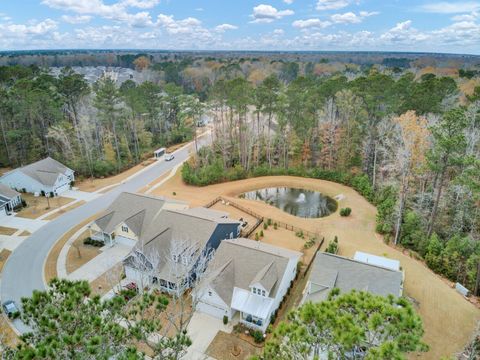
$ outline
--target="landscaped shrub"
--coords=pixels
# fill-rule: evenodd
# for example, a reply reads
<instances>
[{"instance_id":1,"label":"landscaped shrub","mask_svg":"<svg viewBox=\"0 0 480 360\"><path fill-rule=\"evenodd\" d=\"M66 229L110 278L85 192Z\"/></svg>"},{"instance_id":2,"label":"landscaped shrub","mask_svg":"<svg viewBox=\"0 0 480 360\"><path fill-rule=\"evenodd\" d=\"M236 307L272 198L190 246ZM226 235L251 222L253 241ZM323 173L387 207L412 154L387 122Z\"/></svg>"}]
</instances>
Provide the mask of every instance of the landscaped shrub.
<instances>
[{"instance_id":1,"label":"landscaped shrub","mask_svg":"<svg viewBox=\"0 0 480 360\"><path fill-rule=\"evenodd\" d=\"M104 246L104 242L97 240L90 238L92 237L86 237L88 238L84 239L84 244L86 245L90 245L96 247L100 247Z\"/></svg>"},{"instance_id":2,"label":"landscaped shrub","mask_svg":"<svg viewBox=\"0 0 480 360\"><path fill-rule=\"evenodd\" d=\"M274 224L274 230L277 230L278 227L276 221Z\"/></svg>"},{"instance_id":3,"label":"landscaped shrub","mask_svg":"<svg viewBox=\"0 0 480 360\"><path fill-rule=\"evenodd\" d=\"M272 223L272 219L269 218L267 221L267 225L270 226Z\"/></svg>"},{"instance_id":4,"label":"landscaped shrub","mask_svg":"<svg viewBox=\"0 0 480 360\"><path fill-rule=\"evenodd\" d=\"M307 249L311 248L315 243L316 242L316 238L314 237L315 238L310 238L309 240L304 243L304 248Z\"/></svg>"},{"instance_id":5,"label":"landscaped shrub","mask_svg":"<svg viewBox=\"0 0 480 360\"><path fill-rule=\"evenodd\" d=\"M259 241L259 234L257 233L255 233L255 240L258 241Z\"/></svg>"},{"instance_id":6,"label":"landscaped shrub","mask_svg":"<svg viewBox=\"0 0 480 360\"><path fill-rule=\"evenodd\" d=\"M225 326L228 322L228 316L224 315L223 318L223 323Z\"/></svg>"},{"instance_id":7,"label":"landscaped shrub","mask_svg":"<svg viewBox=\"0 0 480 360\"><path fill-rule=\"evenodd\" d=\"M263 238L264 237L264 233L262 229L260 232L260 238Z\"/></svg>"},{"instance_id":8,"label":"landscaped shrub","mask_svg":"<svg viewBox=\"0 0 480 360\"><path fill-rule=\"evenodd\" d=\"M339 237L335 236L333 241L330 241L325 251L326 253L337 254L338 252L339 245L338 244L338 238Z\"/></svg>"},{"instance_id":9,"label":"landscaped shrub","mask_svg":"<svg viewBox=\"0 0 480 360\"><path fill-rule=\"evenodd\" d=\"M26 201L23 199L21 199L21 203L22 207L26 207L27 205Z\"/></svg>"},{"instance_id":10,"label":"landscaped shrub","mask_svg":"<svg viewBox=\"0 0 480 360\"><path fill-rule=\"evenodd\" d=\"M253 337L255 342L258 343L262 343L264 340L263 333L261 331L257 330L252 330L251 332L250 330L250 335Z\"/></svg>"},{"instance_id":11,"label":"landscaped shrub","mask_svg":"<svg viewBox=\"0 0 480 360\"><path fill-rule=\"evenodd\" d=\"M349 216L351 213L351 208L347 207L348 208L342 208L340 211L340 216L345 217Z\"/></svg>"},{"instance_id":12,"label":"landscaped shrub","mask_svg":"<svg viewBox=\"0 0 480 360\"><path fill-rule=\"evenodd\" d=\"M304 237L304 235L303 230L299 230L301 231L297 231L295 234L296 236L303 239Z\"/></svg>"},{"instance_id":13,"label":"landscaped shrub","mask_svg":"<svg viewBox=\"0 0 480 360\"><path fill-rule=\"evenodd\" d=\"M264 221L263 227L266 231L268 228L267 222L266 224Z\"/></svg>"}]
</instances>

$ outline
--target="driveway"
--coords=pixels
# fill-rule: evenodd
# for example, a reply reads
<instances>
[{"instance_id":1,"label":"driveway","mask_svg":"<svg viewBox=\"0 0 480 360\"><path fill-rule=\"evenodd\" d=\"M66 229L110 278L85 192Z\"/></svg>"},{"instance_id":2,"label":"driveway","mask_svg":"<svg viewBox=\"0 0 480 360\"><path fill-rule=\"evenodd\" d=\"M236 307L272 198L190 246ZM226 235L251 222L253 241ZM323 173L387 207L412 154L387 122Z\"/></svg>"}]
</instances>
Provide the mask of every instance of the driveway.
<instances>
[{"instance_id":1,"label":"driveway","mask_svg":"<svg viewBox=\"0 0 480 360\"><path fill-rule=\"evenodd\" d=\"M233 329L231 323L224 325L222 320L197 311L193 316L188 327L188 334L192 340L192 344L188 349L185 359L190 360L194 360L213 359L205 354L206 350L218 332L221 330L230 334Z\"/></svg>"},{"instance_id":2,"label":"driveway","mask_svg":"<svg viewBox=\"0 0 480 360\"><path fill-rule=\"evenodd\" d=\"M28 240L18 246L8 259L3 270L0 296L2 300L13 300L20 304L21 297L31 297L33 290L44 290L45 286L43 276L45 260L50 250L62 235L77 224L108 207L121 191L136 191L161 176L170 171L177 165L189 157L192 146L192 143L174 152L176 158L169 162L161 162L155 163L134 177L127 180L123 183L110 191L58 217L42 226L30 236ZM199 138L199 142L201 146L211 142L211 136L209 133ZM16 322L15 326L21 331L27 330Z\"/></svg>"},{"instance_id":3,"label":"driveway","mask_svg":"<svg viewBox=\"0 0 480 360\"><path fill-rule=\"evenodd\" d=\"M62 193L61 196L64 197L72 198L78 200L90 201L98 197L99 195L95 193L92 193L73 189L72 190L68 190Z\"/></svg>"}]
</instances>

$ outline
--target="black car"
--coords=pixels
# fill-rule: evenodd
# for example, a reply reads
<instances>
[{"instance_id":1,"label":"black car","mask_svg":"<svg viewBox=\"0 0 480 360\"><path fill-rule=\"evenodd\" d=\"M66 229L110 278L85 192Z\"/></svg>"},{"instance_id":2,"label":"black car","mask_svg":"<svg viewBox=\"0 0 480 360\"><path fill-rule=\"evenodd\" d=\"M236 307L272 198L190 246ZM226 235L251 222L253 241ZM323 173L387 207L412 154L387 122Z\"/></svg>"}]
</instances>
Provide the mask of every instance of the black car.
<instances>
[{"instance_id":1,"label":"black car","mask_svg":"<svg viewBox=\"0 0 480 360\"><path fill-rule=\"evenodd\" d=\"M5 302L2 304L5 314L10 318L13 318L17 316L19 314L19 310L16 305L14 301L10 300Z\"/></svg>"}]
</instances>

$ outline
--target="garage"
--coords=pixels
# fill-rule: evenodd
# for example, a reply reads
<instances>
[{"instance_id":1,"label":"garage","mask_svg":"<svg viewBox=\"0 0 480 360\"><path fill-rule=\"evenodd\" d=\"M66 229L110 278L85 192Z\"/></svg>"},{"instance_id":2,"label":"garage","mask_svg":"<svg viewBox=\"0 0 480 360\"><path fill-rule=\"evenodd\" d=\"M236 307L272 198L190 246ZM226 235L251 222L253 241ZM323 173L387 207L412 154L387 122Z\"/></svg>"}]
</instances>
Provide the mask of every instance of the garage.
<instances>
[{"instance_id":1,"label":"garage","mask_svg":"<svg viewBox=\"0 0 480 360\"><path fill-rule=\"evenodd\" d=\"M70 189L70 184L68 183L64 183L66 184L61 185L54 190L57 195L59 195L64 192Z\"/></svg>"},{"instance_id":2,"label":"garage","mask_svg":"<svg viewBox=\"0 0 480 360\"><path fill-rule=\"evenodd\" d=\"M197 305L197 310L199 311L215 317L221 319L226 315L229 316L229 312L226 309L210 304L200 301Z\"/></svg>"}]
</instances>

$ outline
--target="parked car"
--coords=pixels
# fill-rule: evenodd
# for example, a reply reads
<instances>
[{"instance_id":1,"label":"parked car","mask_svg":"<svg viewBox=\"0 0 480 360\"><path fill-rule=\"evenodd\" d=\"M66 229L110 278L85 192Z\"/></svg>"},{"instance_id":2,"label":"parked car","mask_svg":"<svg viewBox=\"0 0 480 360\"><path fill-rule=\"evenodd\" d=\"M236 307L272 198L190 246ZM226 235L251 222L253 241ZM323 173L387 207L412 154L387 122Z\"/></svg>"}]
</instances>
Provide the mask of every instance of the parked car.
<instances>
[{"instance_id":1,"label":"parked car","mask_svg":"<svg viewBox=\"0 0 480 360\"><path fill-rule=\"evenodd\" d=\"M19 315L19 310L14 301L10 300L5 302L2 305L5 313L9 318L13 318Z\"/></svg>"},{"instance_id":2,"label":"parked car","mask_svg":"<svg viewBox=\"0 0 480 360\"><path fill-rule=\"evenodd\" d=\"M165 161L170 161L174 159L174 155L172 154L166 154L165 157Z\"/></svg>"}]
</instances>

